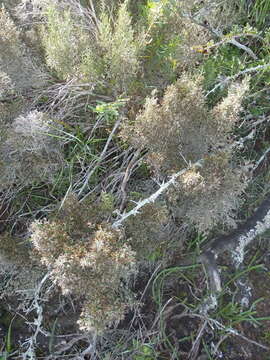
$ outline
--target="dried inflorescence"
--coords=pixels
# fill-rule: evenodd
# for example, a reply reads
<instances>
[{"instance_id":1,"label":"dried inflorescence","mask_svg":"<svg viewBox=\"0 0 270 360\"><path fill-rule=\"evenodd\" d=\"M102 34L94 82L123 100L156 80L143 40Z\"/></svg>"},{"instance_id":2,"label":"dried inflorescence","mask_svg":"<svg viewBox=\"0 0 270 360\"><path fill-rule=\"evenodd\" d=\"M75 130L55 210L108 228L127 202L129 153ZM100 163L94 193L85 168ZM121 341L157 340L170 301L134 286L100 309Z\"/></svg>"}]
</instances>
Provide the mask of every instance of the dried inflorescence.
<instances>
[{"instance_id":1,"label":"dried inflorescence","mask_svg":"<svg viewBox=\"0 0 270 360\"><path fill-rule=\"evenodd\" d=\"M177 171L182 167L207 155L209 150L226 143L228 134L233 128L238 119L238 114L241 107L241 101L247 88L246 82L233 85L229 90L228 96L211 111L208 110L205 104L204 96L200 78L193 80L185 75L175 83L167 88L161 104L155 94L150 98L147 99L143 111L138 116L133 126L125 126L122 133L123 137L128 140L137 147L148 149L148 159L152 166L163 173L168 172Z\"/></svg>"},{"instance_id":2,"label":"dried inflorescence","mask_svg":"<svg viewBox=\"0 0 270 360\"><path fill-rule=\"evenodd\" d=\"M53 122L43 113L37 111L33 111L25 115L21 115L10 125L3 126L1 136L0 173L0 188L3 189L8 187L13 184L16 185L25 185L33 183L35 181L53 181L53 177L63 164L63 159L61 147L61 142L55 137L56 127Z\"/></svg>"},{"instance_id":3,"label":"dried inflorescence","mask_svg":"<svg viewBox=\"0 0 270 360\"><path fill-rule=\"evenodd\" d=\"M148 161L160 177L180 170L201 159L205 159L203 167L195 173L188 173L180 179L181 190L170 198L173 213L178 217L184 218L202 230L208 229L218 222L223 221L226 225L231 225L231 218L233 211L239 205L237 198L245 186L241 174L241 170L235 170L231 162L232 156L229 150L230 139L229 135L239 119L238 115L241 109L241 102L248 87L247 80L240 83L234 84L229 88L227 96L210 111L205 104L203 92L199 78L195 81L185 75L174 84L168 87L160 105L158 100L155 96L147 99L144 109L138 117L133 125L126 125L121 135L137 148L148 150ZM180 200L175 201L174 197Z\"/></svg>"},{"instance_id":4,"label":"dried inflorescence","mask_svg":"<svg viewBox=\"0 0 270 360\"><path fill-rule=\"evenodd\" d=\"M199 231L205 232L213 228L215 225L220 224L231 227L236 227L234 217L235 211L242 202L241 195L246 185L244 174L241 169L233 168L230 162L231 153L220 151L219 153L206 156L202 168L192 169L183 175L175 185L175 187L169 190L168 195L169 203L175 218L186 222L195 225Z\"/></svg>"},{"instance_id":5,"label":"dried inflorescence","mask_svg":"<svg viewBox=\"0 0 270 360\"><path fill-rule=\"evenodd\" d=\"M120 230L113 229L107 224L101 221L105 215L103 203L94 205L89 203L80 204L74 196L70 195L66 200L62 208L50 220L34 222L31 227L32 234L31 240L41 259L41 262L51 269L52 280L59 286L64 294L73 293L84 300L83 310L80 320L80 325L83 330L101 332L106 327L123 318L125 311L132 303L132 296L128 289L127 284L131 274L135 272L135 255L129 246L125 244L123 234Z\"/></svg>"}]
</instances>

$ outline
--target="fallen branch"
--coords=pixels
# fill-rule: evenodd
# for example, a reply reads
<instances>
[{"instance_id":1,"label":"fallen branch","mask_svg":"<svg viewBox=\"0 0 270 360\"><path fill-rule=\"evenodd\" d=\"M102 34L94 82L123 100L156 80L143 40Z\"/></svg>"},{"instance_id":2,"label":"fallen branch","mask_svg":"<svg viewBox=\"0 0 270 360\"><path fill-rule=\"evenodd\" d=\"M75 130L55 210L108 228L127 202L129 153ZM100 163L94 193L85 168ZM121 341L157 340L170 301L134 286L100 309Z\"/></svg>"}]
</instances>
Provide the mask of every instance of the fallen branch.
<instances>
[{"instance_id":1,"label":"fallen branch","mask_svg":"<svg viewBox=\"0 0 270 360\"><path fill-rule=\"evenodd\" d=\"M237 269L243 261L246 247L248 245L259 235L260 235L270 228L270 195L267 197L255 212L252 217L230 234L217 238L208 244L199 257L198 261L204 265L209 280L210 290L213 293L221 291L221 281L216 261L218 256L226 251L231 251Z\"/></svg>"}]
</instances>

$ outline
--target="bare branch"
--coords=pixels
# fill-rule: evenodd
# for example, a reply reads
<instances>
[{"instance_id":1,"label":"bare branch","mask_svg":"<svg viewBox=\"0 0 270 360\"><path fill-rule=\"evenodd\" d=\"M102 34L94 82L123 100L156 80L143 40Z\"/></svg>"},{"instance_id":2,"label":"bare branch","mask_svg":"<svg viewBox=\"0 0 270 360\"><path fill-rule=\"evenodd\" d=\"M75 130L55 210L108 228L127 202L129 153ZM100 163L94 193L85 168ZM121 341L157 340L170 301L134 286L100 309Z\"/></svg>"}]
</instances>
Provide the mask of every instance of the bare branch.
<instances>
[{"instance_id":1,"label":"bare branch","mask_svg":"<svg viewBox=\"0 0 270 360\"><path fill-rule=\"evenodd\" d=\"M142 207L150 203L154 203L157 198L163 193L172 185L173 185L178 177L186 173L189 169L190 168L186 168L172 175L170 179L166 182L163 183L157 191L147 198L140 201L137 204L133 209L128 212L121 215L120 219L114 222L112 226L113 228L117 228L122 225L123 222L129 217L133 215L136 215ZM203 161L202 159L191 165L193 166L191 167L202 167Z\"/></svg>"},{"instance_id":2,"label":"bare branch","mask_svg":"<svg viewBox=\"0 0 270 360\"><path fill-rule=\"evenodd\" d=\"M243 75L244 75L255 72L261 70L270 70L270 63L267 63L267 64L255 66L255 67L244 69L246 70L241 71L234 75L227 77L214 86L205 96L207 97L212 93L216 91L217 89L226 85L231 81L232 81Z\"/></svg>"}]
</instances>

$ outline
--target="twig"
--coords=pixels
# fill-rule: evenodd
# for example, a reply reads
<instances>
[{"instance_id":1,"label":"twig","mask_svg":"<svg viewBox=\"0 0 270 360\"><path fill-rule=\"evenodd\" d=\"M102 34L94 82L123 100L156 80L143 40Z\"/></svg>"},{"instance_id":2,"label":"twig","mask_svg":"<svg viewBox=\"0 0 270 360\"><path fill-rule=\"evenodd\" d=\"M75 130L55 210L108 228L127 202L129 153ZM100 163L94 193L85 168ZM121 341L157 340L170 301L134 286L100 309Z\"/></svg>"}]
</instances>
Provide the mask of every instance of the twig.
<instances>
[{"instance_id":1,"label":"twig","mask_svg":"<svg viewBox=\"0 0 270 360\"><path fill-rule=\"evenodd\" d=\"M212 45L213 46L206 47L206 49L210 49L218 46L224 44L228 43L233 45L246 52L255 60L258 60L258 58L254 52L248 47L247 46L242 44L238 41L236 39L240 37L246 36L250 36L258 38L263 41L263 38L258 35L254 34L247 34L249 33L239 34L233 35L232 38L224 37L224 36L221 31L216 30L218 29L213 29L211 26L204 23L202 23L189 14L184 14L184 16L189 18L192 22L204 28L214 35L214 37L219 38L222 40L218 42Z\"/></svg>"},{"instance_id":2,"label":"twig","mask_svg":"<svg viewBox=\"0 0 270 360\"><path fill-rule=\"evenodd\" d=\"M40 298L40 294L43 286L47 280L50 276L50 272L48 272L42 279L39 283L36 289L34 298L30 308L28 309L27 313L34 311L36 311L37 315L33 323L29 323L30 325L34 325L36 328L34 333L30 338L26 340L22 347L27 346L27 350L23 353L22 354L22 359L25 360L29 359L30 360L35 360L36 358L35 349L37 342L37 338L39 334L40 333L44 334L44 333L41 328L42 323L43 319L43 309L40 303L39 304Z\"/></svg>"},{"instance_id":3,"label":"twig","mask_svg":"<svg viewBox=\"0 0 270 360\"><path fill-rule=\"evenodd\" d=\"M229 43L233 45L234 45L240 49L244 50L247 53L255 60L258 60L258 58L255 54L250 48L245 45L244 45L239 42L234 38L233 38L227 42Z\"/></svg>"},{"instance_id":4,"label":"twig","mask_svg":"<svg viewBox=\"0 0 270 360\"><path fill-rule=\"evenodd\" d=\"M120 211L123 211L124 207L125 207L127 195L126 192L126 187L129 179L131 175L132 169L133 171L134 166L136 166L136 162L140 153L140 152L138 149L134 154L132 159L130 161L126 169L123 180L121 186L122 197L122 201L120 207Z\"/></svg>"},{"instance_id":5,"label":"twig","mask_svg":"<svg viewBox=\"0 0 270 360\"><path fill-rule=\"evenodd\" d=\"M60 355L69 350L78 342L84 340L89 342L89 346L83 351L81 355L86 355L92 352L95 345L96 338L94 337L93 341L90 340L89 335L85 334L81 335L74 336L74 338L64 344L59 344L61 345L58 350L46 357L45 360L46 360L58 359Z\"/></svg>"},{"instance_id":6,"label":"twig","mask_svg":"<svg viewBox=\"0 0 270 360\"><path fill-rule=\"evenodd\" d=\"M270 347L266 346L255 341L238 332L237 330L225 326L217 320L207 316L195 313L188 313L184 316L190 317L199 318L204 320L208 322L209 325L213 325L213 329L215 327L220 330L224 331L232 335L238 336L239 337L246 341L255 345L265 350L269 351L270 349ZM174 318L179 318L179 316L175 316Z\"/></svg>"},{"instance_id":7,"label":"twig","mask_svg":"<svg viewBox=\"0 0 270 360\"><path fill-rule=\"evenodd\" d=\"M261 164L269 153L270 151L270 146L263 154L260 158L255 164L252 170L254 172Z\"/></svg>"},{"instance_id":8,"label":"twig","mask_svg":"<svg viewBox=\"0 0 270 360\"><path fill-rule=\"evenodd\" d=\"M231 334L239 337L246 341L255 345L265 350L270 350L270 348L257 342L253 340L248 338L242 334L240 333L236 330L232 328L228 328L226 327L222 324L216 320L211 318L212 319L207 319L210 321L217 327Z\"/></svg>"},{"instance_id":9,"label":"twig","mask_svg":"<svg viewBox=\"0 0 270 360\"><path fill-rule=\"evenodd\" d=\"M104 157L108 148L109 145L112 140L113 136L121 122L121 117L119 117L117 121L116 121L112 130L101 153L98 160L95 161L95 166L91 168L92 167L90 167L85 175L85 179L83 184L79 192L78 191L78 196L80 196L83 192L85 188L88 184L91 177L96 170L96 169L104 159Z\"/></svg>"},{"instance_id":10,"label":"twig","mask_svg":"<svg viewBox=\"0 0 270 360\"><path fill-rule=\"evenodd\" d=\"M172 175L170 179L166 182L163 182L160 187L157 191L147 198L140 201L137 204L133 209L126 213L122 214L119 220L115 221L112 225L113 228L117 228L121 226L124 221L130 216L138 214L140 209L146 205L150 203L154 203L157 198L163 193L172 185L174 184L177 178L186 173L189 169L190 168L186 168ZM191 165L193 166L191 167L202 167L203 161L202 159Z\"/></svg>"},{"instance_id":11,"label":"twig","mask_svg":"<svg viewBox=\"0 0 270 360\"><path fill-rule=\"evenodd\" d=\"M207 97L212 93L216 91L219 87L224 86L231 81L236 79L241 76L247 74L261 70L269 68L270 71L270 63L267 64L261 65L260 65L250 68L248 68L235 74L231 76L227 77L214 86L205 96Z\"/></svg>"},{"instance_id":12,"label":"twig","mask_svg":"<svg viewBox=\"0 0 270 360\"><path fill-rule=\"evenodd\" d=\"M189 351L188 358L192 360L197 358L198 350L199 352L199 347L201 342L201 338L203 335L205 329L208 323L208 320L204 320L204 321L201 325L198 333L194 342L193 343L191 350Z\"/></svg>"}]
</instances>

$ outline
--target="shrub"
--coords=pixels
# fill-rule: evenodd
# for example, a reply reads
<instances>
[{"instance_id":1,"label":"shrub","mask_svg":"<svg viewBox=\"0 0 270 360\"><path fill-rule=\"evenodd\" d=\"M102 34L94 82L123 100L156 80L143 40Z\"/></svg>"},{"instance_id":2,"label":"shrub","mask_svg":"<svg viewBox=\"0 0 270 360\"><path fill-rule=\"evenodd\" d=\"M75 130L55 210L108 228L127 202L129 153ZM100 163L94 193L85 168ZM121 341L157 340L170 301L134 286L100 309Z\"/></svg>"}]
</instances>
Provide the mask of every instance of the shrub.
<instances>
[{"instance_id":1,"label":"shrub","mask_svg":"<svg viewBox=\"0 0 270 360\"><path fill-rule=\"evenodd\" d=\"M35 62L29 51L20 38L20 33L16 26L9 15L8 12L3 5L0 9L0 61L1 73L7 78L14 88L17 93L34 87L36 88L42 86L46 81L46 75L40 69Z\"/></svg>"},{"instance_id":2,"label":"shrub","mask_svg":"<svg viewBox=\"0 0 270 360\"><path fill-rule=\"evenodd\" d=\"M191 1L187 2L169 0L171 1L149 2L143 9L143 14L146 19L144 26L147 27L148 44L143 55L144 61L144 80L154 86L163 88L170 83L175 80L176 76L189 66L191 68L196 64L198 60L202 59L202 54L194 50L197 47L201 47L210 40L210 35L208 31L190 20L188 16L195 2Z\"/></svg>"},{"instance_id":3,"label":"shrub","mask_svg":"<svg viewBox=\"0 0 270 360\"><path fill-rule=\"evenodd\" d=\"M168 190L168 200L169 206L175 219L193 225L201 232L206 232L212 229L218 224L229 227L235 227L235 211L242 203L241 195L246 185L245 175L241 169L234 168L231 162L231 156L230 152L220 151L213 155L206 156L204 162L203 166L200 170L196 169L192 169L179 179L174 188Z\"/></svg>"},{"instance_id":4,"label":"shrub","mask_svg":"<svg viewBox=\"0 0 270 360\"><path fill-rule=\"evenodd\" d=\"M131 19L127 9L127 1L120 5L117 14L115 21L106 6L102 7L102 10L99 15L99 21L95 28L90 24L85 13L83 11L75 13L71 13L71 8L66 1L63 9L53 4L48 6L46 11L47 25L42 27L41 36L46 56L47 63L51 69L55 70L58 76L62 79L66 80L74 77L81 81L89 83L92 88L99 86L100 90L111 93L112 92L118 94L123 92L127 92L139 68L138 53L143 44L136 39L132 28Z\"/></svg>"},{"instance_id":5,"label":"shrub","mask_svg":"<svg viewBox=\"0 0 270 360\"><path fill-rule=\"evenodd\" d=\"M161 105L159 105L159 101L154 92L151 98L147 98L144 109L137 117L133 127L125 126L122 135L130 141L135 146L142 149L147 147L148 151L148 160L155 169L163 173L175 171L190 161L194 161L204 156L208 151L211 141L211 122L208 117L208 113L204 103L203 91L198 82L190 80L187 76L184 76L173 85L168 86Z\"/></svg>"},{"instance_id":6,"label":"shrub","mask_svg":"<svg viewBox=\"0 0 270 360\"><path fill-rule=\"evenodd\" d=\"M103 79L103 91L107 88L106 92L111 92L115 95L129 92L133 85L140 66L139 58L139 54L145 45L143 34L137 38L132 26L131 17L128 12L128 2L124 1L119 7L115 21L105 7L100 16L100 21L98 29L96 49L88 47L84 55L81 68L84 75L88 79L92 72L96 73L99 78ZM95 57L98 52L99 58Z\"/></svg>"},{"instance_id":7,"label":"shrub","mask_svg":"<svg viewBox=\"0 0 270 360\"><path fill-rule=\"evenodd\" d=\"M66 200L62 208L47 221L35 221L31 227L32 233L31 240L40 257L42 262L52 270L52 280L59 285L64 294L72 293L84 299L83 309L79 323L83 330L102 332L106 327L122 319L127 308L132 305L132 297L127 286L130 275L135 272L134 252L125 244L123 234L120 230L114 230L103 220L107 213L102 202L98 205L87 202L80 204L74 196L70 195Z\"/></svg>"},{"instance_id":8,"label":"shrub","mask_svg":"<svg viewBox=\"0 0 270 360\"><path fill-rule=\"evenodd\" d=\"M155 261L162 256L165 260L165 254L171 244L170 245L169 239L168 228L164 227L169 223L169 216L167 208L165 204L157 202L153 204L149 204L143 207L140 212L136 216L132 216L126 221L125 226L126 235L130 240L130 244L136 252L136 257L138 261ZM134 193L132 197L134 201Z\"/></svg>"},{"instance_id":9,"label":"shrub","mask_svg":"<svg viewBox=\"0 0 270 360\"><path fill-rule=\"evenodd\" d=\"M33 257L29 245L21 235L21 237L5 232L0 234L0 275L1 281L0 288L1 294L0 296L2 309L4 305L3 299L10 299L5 301L12 303L15 299L19 301L17 310L27 308L29 305L29 300L32 300L34 295L35 289L40 279L43 275L44 271L37 263ZM13 297L12 301L9 300Z\"/></svg>"},{"instance_id":10,"label":"shrub","mask_svg":"<svg viewBox=\"0 0 270 360\"><path fill-rule=\"evenodd\" d=\"M46 7L45 13L47 20L46 26L41 27L41 38L45 51L46 60L49 67L55 71L59 78L66 79L73 77L77 73L83 51L91 39L83 28L82 19L77 17L75 19L71 14L71 10L66 5L63 10L53 3L52 3Z\"/></svg>"},{"instance_id":11,"label":"shrub","mask_svg":"<svg viewBox=\"0 0 270 360\"><path fill-rule=\"evenodd\" d=\"M37 111L33 111L25 115L21 115L10 125L3 126L1 135L2 139L1 145L0 166L0 188L4 189L12 185L27 185L39 181L45 181L52 182L55 174L63 164L63 160L60 141L54 137L54 131L53 121L48 118L45 114Z\"/></svg>"},{"instance_id":12,"label":"shrub","mask_svg":"<svg viewBox=\"0 0 270 360\"><path fill-rule=\"evenodd\" d=\"M107 51L106 60L109 65L109 71L110 81L115 81L115 90L118 92L127 92L131 84L134 79L139 68L138 53L142 44L137 43L134 37L134 32L132 28L130 15L128 13L127 6L127 2L124 2L119 8L117 20L114 26L114 32L111 27L108 32L112 34L111 39L111 43L108 43L105 49ZM105 44L105 38L100 38L102 44L102 39ZM103 34L101 31L101 36L107 33ZM108 19L105 23L108 23Z\"/></svg>"},{"instance_id":13,"label":"shrub","mask_svg":"<svg viewBox=\"0 0 270 360\"><path fill-rule=\"evenodd\" d=\"M238 203L236 198L244 187L238 170L234 170L231 160L231 152L223 150L230 144L229 135L237 122L242 100L247 87L246 81L231 86L226 97L210 111L206 106L202 89L199 78L195 81L185 75L174 84L168 87L160 105L155 95L147 99L144 109L138 116L134 124L124 126L122 136L139 149L148 149L148 161L159 176L163 177L179 170L200 159L207 159L202 169L187 174L180 180L183 190L175 197L180 199L179 202L173 200L171 204L176 217L180 214L200 228L206 230L222 219L227 224L231 223L231 216ZM209 204L212 196L216 211ZM227 191L235 194L226 198Z\"/></svg>"}]
</instances>

